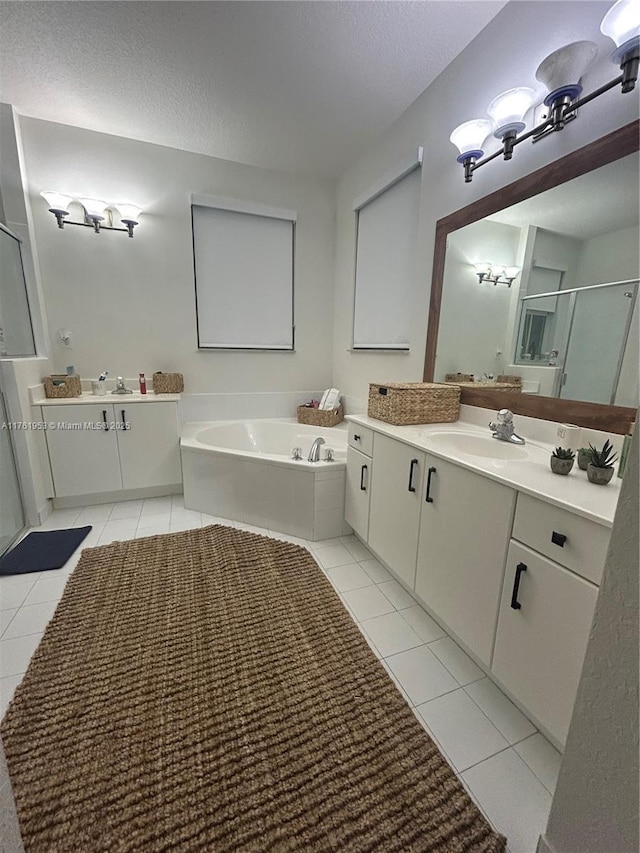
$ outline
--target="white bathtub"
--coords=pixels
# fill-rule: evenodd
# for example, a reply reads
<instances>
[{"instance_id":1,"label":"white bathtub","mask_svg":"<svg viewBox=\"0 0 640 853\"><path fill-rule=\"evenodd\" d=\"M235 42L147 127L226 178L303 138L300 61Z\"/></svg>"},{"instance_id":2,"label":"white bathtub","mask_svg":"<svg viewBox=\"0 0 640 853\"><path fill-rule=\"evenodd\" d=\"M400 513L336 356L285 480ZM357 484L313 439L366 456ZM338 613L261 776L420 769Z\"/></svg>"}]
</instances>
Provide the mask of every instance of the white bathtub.
<instances>
[{"instance_id":1,"label":"white bathtub","mask_svg":"<svg viewBox=\"0 0 640 853\"><path fill-rule=\"evenodd\" d=\"M345 427L321 428L297 424L294 420L255 419L251 420L184 424L180 443L182 460L185 504L187 508L293 535L313 541L340 536L350 531L344 520L344 494L346 469L347 431ZM325 438L318 463L308 463L307 457L315 437ZM303 460L292 460L293 447L302 448ZM334 462L323 461L327 448L334 452Z\"/></svg>"}]
</instances>

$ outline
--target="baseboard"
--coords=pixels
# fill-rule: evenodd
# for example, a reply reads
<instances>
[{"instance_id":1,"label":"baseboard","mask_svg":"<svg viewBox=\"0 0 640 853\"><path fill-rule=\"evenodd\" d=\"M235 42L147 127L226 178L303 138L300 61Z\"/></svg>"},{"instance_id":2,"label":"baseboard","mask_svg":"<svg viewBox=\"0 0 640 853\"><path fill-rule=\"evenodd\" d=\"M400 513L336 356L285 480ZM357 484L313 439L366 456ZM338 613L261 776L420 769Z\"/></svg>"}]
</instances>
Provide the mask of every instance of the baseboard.
<instances>
[{"instance_id":1,"label":"baseboard","mask_svg":"<svg viewBox=\"0 0 640 853\"><path fill-rule=\"evenodd\" d=\"M166 486L159 486L136 489L120 490L112 492L108 492L57 498L53 499L53 509L66 509L81 506L88 506L125 501L181 494L183 490L182 483Z\"/></svg>"}]
</instances>

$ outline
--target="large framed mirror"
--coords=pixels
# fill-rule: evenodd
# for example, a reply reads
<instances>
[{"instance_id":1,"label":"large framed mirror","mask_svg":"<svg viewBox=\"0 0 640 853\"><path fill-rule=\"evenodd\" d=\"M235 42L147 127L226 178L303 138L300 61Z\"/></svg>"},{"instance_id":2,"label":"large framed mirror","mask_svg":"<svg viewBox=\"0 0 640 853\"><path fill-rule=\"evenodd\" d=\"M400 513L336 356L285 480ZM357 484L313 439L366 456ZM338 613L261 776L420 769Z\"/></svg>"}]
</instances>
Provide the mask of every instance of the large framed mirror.
<instances>
[{"instance_id":1,"label":"large framed mirror","mask_svg":"<svg viewBox=\"0 0 640 853\"><path fill-rule=\"evenodd\" d=\"M637 414L639 386L638 316L640 308L639 255L639 125L636 121L445 217L437 222L424 374L424 381L455 381L453 374L461 374L461 403L495 409L510 408L514 413L625 434ZM511 389L508 381L496 385L497 377L514 377ZM488 276L481 264L493 264Z\"/></svg>"}]
</instances>

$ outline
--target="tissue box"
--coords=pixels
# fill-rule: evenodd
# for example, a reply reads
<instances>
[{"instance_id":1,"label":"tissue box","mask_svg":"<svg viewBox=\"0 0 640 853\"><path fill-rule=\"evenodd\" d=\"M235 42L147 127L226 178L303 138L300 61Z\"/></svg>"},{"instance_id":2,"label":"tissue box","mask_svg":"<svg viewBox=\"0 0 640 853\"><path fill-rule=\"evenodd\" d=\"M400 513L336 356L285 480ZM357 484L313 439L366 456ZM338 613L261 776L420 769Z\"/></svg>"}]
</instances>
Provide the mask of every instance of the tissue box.
<instances>
[{"instance_id":1,"label":"tissue box","mask_svg":"<svg viewBox=\"0 0 640 853\"><path fill-rule=\"evenodd\" d=\"M460 386L432 383L391 383L384 385L371 383L369 387L368 416L396 425L422 424L457 421L459 414Z\"/></svg>"},{"instance_id":2,"label":"tissue box","mask_svg":"<svg viewBox=\"0 0 640 853\"><path fill-rule=\"evenodd\" d=\"M43 377L46 398L64 398L78 397L82 396L81 378L77 375L60 374Z\"/></svg>"}]
</instances>

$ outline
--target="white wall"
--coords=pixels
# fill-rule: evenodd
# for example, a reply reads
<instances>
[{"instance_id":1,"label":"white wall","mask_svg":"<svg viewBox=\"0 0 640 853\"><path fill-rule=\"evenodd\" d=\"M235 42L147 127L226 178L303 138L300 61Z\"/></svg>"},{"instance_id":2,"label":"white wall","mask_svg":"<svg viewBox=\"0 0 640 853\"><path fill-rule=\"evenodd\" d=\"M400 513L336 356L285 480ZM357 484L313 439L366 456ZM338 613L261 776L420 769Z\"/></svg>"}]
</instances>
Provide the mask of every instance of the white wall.
<instances>
[{"instance_id":1,"label":"white wall","mask_svg":"<svg viewBox=\"0 0 640 853\"><path fill-rule=\"evenodd\" d=\"M640 238L638 226L607 234L604 234L582 242L577 262L576 281L574 286L582 286L638 278L640 269Z\"/></svg>"},{"instance_id":2,"label":"white wall","mask_svg":"<svg viewBox=\"0 0 640 853\"><path fill-rule=\"evenodd\" d=\"M600 35L599 23L611 4L607 2L523 2L509 3L379 140L374 141L354 166L341 179L338 189L334 342L334 381L352 397L365 398L369 381L416 381L422 378L436 220L635 119L638 114L638 97L611 91L583 109L579 118L562 131L534 145L526 143L519 145L510 163L498 159L475 172L472 184L465 184L449 134L461 122L482 115L490 99L511 86L530 85L540 90L534 71L547 54L564 44L584 38L596 41L601 52L584 79L585 91L590 91L613 77L618 71L608 59L614 44ZM411 353L404 356L350 352L353 299L355 233L352 200L420 144L424 146L419 237L420 248L412 297Z\"/></svg>"},{"instance_id":3,"label":"white wall","mask_svg":"<svg viewBox=\"0 0 640 853\"><path fill-rule=\"evenodd\" d=\"M334 186L326 180L290 175L21 116L20 120L42 281L52 343L51 355L58 370L72 363L83 378L95 378L103 370L122 375L152 374L155 370L183 372L187 392L295 390L330 386L334 224ZM297 211L295 289L296 353L197 352L189 194L193 192L234 197ZM69 226L60 231L39 192L50 189L113 201L129 201L143 205L144 212L132 240L121 232L94 234L90 229ZM72 333L73 350L62 350L56 335L61 327Z\"/></svg>"},{"instance_id":4,"label":"white wall","mask_svg":"<svg viewBox=\"0 0 640 853\"><path fill-rule=\"evenodd\" d=\"M539 850L557 853L637 853L639 848L638 815L638 560L639 534L638 453L639 437L636 433L616 512L610 545L565 750L547 829Z\"/></svg>"},{"instance_id":5,"label":"white wall","mask_svg":"<svg viewBox=\"0 0 640 853\"><path fill-rule=\"evenodd\" d=\"M435 375L436 381L442 381L447 372L472 373L480 378L485 373L498 374L504 372L506 338L512 291L505 283L494 285L490 282L479 282L473 264L484 262L501 263L506 266L515 266L521 230L513 226L481 219L450 235L447 248Z\"/></svg>"}]
</instances>

